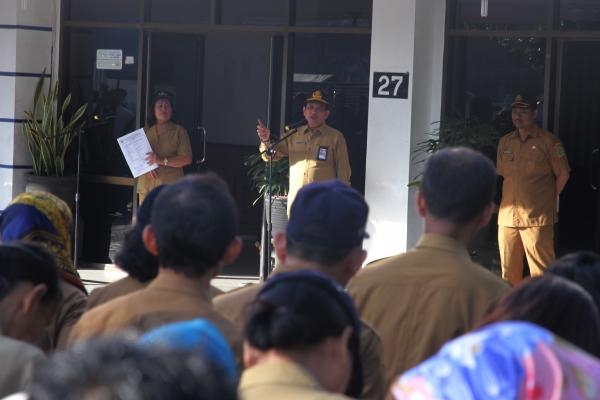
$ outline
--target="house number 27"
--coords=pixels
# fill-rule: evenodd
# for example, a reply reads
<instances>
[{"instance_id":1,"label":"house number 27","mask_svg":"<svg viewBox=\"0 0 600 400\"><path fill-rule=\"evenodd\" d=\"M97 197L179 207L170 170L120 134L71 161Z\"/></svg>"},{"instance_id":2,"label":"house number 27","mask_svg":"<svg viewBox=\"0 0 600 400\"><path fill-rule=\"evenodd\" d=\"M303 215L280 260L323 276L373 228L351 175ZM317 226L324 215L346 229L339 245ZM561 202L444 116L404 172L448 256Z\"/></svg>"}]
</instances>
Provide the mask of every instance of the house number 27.
<instances>
[{"instance_id":1,"label":"house number 27","mask_svg":"<svg viewBox=\"0 0 600 400\"><path fill-rule=\"evenodd\" d=\"M408 99L408 85L409 73L388 73L374 72L373 93L373 97L401 98Z\"/></svg>"}]
</instances>

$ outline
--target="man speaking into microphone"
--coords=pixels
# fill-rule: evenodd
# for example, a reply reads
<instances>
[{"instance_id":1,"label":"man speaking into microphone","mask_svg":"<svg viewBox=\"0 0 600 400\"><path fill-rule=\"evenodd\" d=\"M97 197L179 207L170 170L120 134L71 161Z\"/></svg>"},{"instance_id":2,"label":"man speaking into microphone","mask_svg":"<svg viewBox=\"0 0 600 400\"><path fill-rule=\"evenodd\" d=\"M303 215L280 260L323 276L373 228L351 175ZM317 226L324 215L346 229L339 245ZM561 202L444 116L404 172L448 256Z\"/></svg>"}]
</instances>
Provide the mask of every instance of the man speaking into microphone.
<instances>
[{"instance_id":1,"label":"man speaking into microphone","mask_svg":"<svg viewBox=\"0 0 600 400\"><path fill-rule=\"evenodd\" d=\"M320 90L316 90L307 98L303 107L303 113L306 123L294 128L296 132L275 146L274 161L278 160L286 156L289 158L290 169L288 201L288 213L298 190L303 186L310 183L338 178L349 185L351 172L346 141L341 132L327 125L326 121L330 114L330 105ZM261 143L259 148L265 161L269 161L269 155L264 152L270 145L270 130L259 119L257 127L257 133Z\"/></svg>"}]
</instances>

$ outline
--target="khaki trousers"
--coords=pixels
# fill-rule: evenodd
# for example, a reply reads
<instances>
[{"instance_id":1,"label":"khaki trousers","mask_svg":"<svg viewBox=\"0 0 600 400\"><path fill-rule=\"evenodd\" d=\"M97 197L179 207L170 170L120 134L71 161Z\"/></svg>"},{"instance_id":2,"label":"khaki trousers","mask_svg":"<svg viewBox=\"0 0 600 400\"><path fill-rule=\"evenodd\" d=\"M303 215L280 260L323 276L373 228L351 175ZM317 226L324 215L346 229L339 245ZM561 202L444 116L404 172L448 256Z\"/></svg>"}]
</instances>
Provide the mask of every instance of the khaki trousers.
<instances>
[{"instance_id":1,"label":"khaki trousers","mask_svg":"<svg viewBox=\"0 0 600 400\"><path fill-rule=\"evenodd\" d=\"M551 224L550 226L522 227L512 227L498 226L498 240L500 255L502 274L503 279L514 285L523 280L523 257L526 256L530 271L531 276L537 276L543 274L546 267L553 263L555 259L554 244L554 228Z\"/></svg>"}]
</instances>

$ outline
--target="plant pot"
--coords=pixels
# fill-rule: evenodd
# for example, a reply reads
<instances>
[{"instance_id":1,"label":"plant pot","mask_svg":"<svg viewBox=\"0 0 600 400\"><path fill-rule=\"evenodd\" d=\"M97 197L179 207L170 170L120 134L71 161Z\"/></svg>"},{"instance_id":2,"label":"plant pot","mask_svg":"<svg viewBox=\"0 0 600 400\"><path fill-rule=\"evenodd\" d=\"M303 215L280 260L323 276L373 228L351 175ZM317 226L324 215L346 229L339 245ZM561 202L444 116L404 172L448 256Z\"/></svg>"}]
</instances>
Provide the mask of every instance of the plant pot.
<instances>
[{"instance_id":1,"label":"plant pot","mask_svg":"<svg viewBox=\"0 0 600 400\"><path fill-rule=\"evenodd\" d=\"M56 196L66 202L72 210L74 210L76 189L76 179L75 175L58 177L52 176L39 176L31 174L25 174L25 178L26 182L25 189L27 192L36 191L41 191L48 192Z\"/></svg>"},{"instance_id":2,"label":"plant pot","mask_svg":"<svg viewBox=\"0 0 600 400\"><path fill-rule=\"evenodd\" d=\"M287 197L283 196L274 196L272 199L271 213L272 223L272 236L278 232L285 232L286 226L288 221L287 210ZM267 196L264 203L265 205L265 212L267 223L271 222L269 221L269 197Z\"/></svg>"}]
</instances>

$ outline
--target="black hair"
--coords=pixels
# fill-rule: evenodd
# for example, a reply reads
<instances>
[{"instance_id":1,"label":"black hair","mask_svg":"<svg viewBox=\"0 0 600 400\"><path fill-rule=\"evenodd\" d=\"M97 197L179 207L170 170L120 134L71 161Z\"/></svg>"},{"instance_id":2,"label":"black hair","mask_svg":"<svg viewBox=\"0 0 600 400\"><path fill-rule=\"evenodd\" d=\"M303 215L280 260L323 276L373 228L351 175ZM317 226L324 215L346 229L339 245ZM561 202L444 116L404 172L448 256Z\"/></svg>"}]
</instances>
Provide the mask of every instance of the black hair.
<instances>
[{"instance_id":1,"label":"black hair","mask_svg":"<svg viewBox=\"0 0 600 400\"><path fill-rule=\"evenodd\" d=\"M146 123L146 127L150 127L154 126L157 122L156 116L154 111L156 103L160 100L166 100L170 103L172 111L171 121L175 123L175 110L172 95L169 93L163 94L166 92L160 92L154 96L147 112Z\"/></svg>"},{"instance_id":2,"label":"black hair","mask_svg":"<svg viewBox=\"0 0 600 400\"><path fill-rule=\"evenodd\" d=\"M556 260L553 264L546 269L544 273L560 276L580 285L590 294L599 310L600 310L600 255L591 251L578 251L564 255Z\"/></svg>"},{"instance_id":3,"label":"black hair","mask_svg":"<svg viewBox=\"0 0 600 400\"><path fill-rule=\"evenodd\" d=\"M361 395L363 382L362 364L359 355L359 340L361 323L353 302L341 285L317 271L303 271L279 273L268 281L257 296L255 302L251 304L244 332L245 338L250 345L260 350L278 349L287 350L295 350L317 345L327 338L341 336L346 327L351 327L353 331L348 346L353 362L352 374L347 394L355 397Z\"/></svg>"},{"instance_id":4,"label":"black hair","mask_svg":"<svg viewBox=\"0 0 600 400\"><path fill-rule=\"evenodd\" d=\"M78 345L65 352L55 353L49 361L34 370L32 381L27 390L30 400L74 400L99 399L122 400L134 399L159 400L167 399L180 400L236 400L237 396L235 383L220 365L199 351L185 351L164 347L148 347L117 336L107 338L97 338Z\"/></svg>"},{"instance_id":5,"label":"black hair","mask_svg":"<svg viewBox=\"0 0 600 400\"><path fill-rule=\"evenodd\" d=\"M464 147L445 148L430 156L426 163L420 188L425 200L427 211L434 216L458 224L469 222L482 213L486 207L493 201L496 188L496 173L493 163L481 153Z\"/></svg>"},{"instance_id":6,"label":"black hair","mask_svg":"<svg viewBox=\"0 0 600 400\"><path fill-rule=\"evenodd\" d=\"M214 173L189 175L174 183L169 185L158 195L151 214L151 223L156 239L159 263L162 267L169 268L191 277L203 275L218 263L237 234L239 219L237 206L224 181Z\"/></svg>"},{"instance_id":7,"label":"black hair","mask_svg":"<svg viewBox=\"0 0 600 400\"><path fill-rule=\"evenodd\" d=\"M323 266L333 266L339 263L353 251L358 248L362 248L362 245L349 248L340 249L324 246L314 245L295 241L288 236L286 238L286 249L288 254L297 258L316 263Z\"/></svg>"},{"instance_id":8,"label":"black hair","mask_svg":"<svg viewBox=\"0 0 600 400\"><path fill-rule=\"evenodd\" d=\"M121 269L129 274L133 278L141 282L147 282L155 278L158 274L159 264L158 258L149 252L143 243L142 236L143 227L139 225L134 225L125 235L120 248L115 257L115 262Z\"/></svg>"},{"instance_id":9,"label":"black hair","mask_svg":"<svg viewBox=\"0 0 600 400\"><path fill-rule=\"evenodd\" d=\"M62 294L59 284L59 270L54 256L39 244L13 241L11 242L0 244L0 260L2 260L2 264L0 268L0 300L4 299L16 286L20 282L29 282L35 284L46 284L47 290L41 299L44 302L57 302L62 298Z\"/></svg>"},{"instance_id":10,"label":"black hair","mask_svg":"<svg viewBox=\"0 0 600 400\"><path fill-rule=\"evenodd\" d=\"M481 325L508 320L517 320L531 322L545 328L582 349L597 357L600 357L600 318L598 309L589 294L577 284L561 277L549 274L545 274L524 281L505 294L498 303L483 319Z\"/></svg>"}]
</instances>

